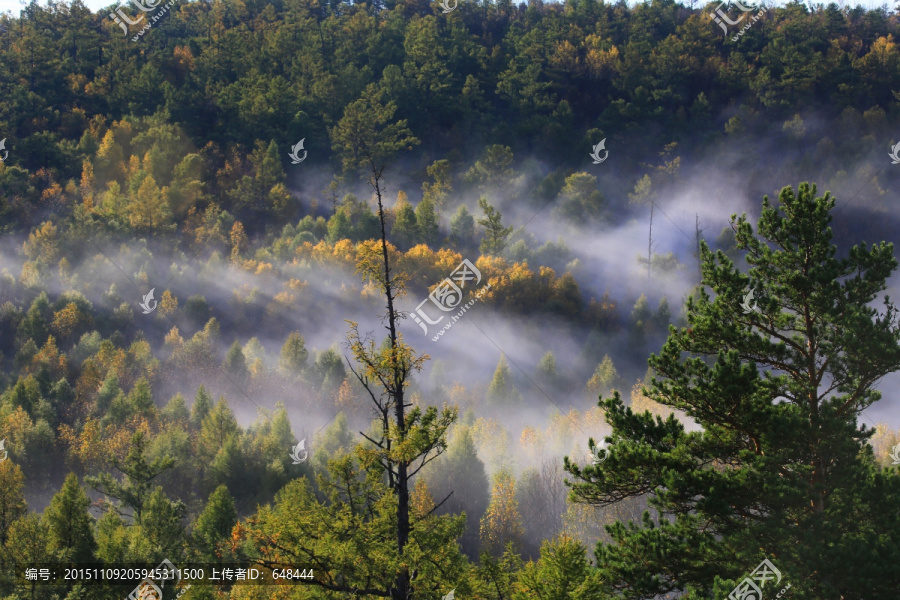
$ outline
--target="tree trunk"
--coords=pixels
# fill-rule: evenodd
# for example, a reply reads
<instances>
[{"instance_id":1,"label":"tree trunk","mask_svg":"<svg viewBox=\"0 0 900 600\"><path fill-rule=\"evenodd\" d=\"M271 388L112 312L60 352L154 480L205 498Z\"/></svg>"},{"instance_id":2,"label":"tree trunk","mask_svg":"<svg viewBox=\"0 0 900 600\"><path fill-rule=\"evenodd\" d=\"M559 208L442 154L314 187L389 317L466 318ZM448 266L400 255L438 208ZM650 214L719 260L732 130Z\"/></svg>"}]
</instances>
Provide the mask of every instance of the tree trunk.
<instances>
[{"instance_id":1,"label":"tree trunk","mask_svg":"<svg viewBox=\"0 0 900 600\"><path fill-rule=\"evenodd\" d=\"M393 290L386 236L386 228L380 183L381 173L373 163L373 177L378 206L381 231L382 255L384 266L384 289L387 301L388 317L388 326L392 351L397 349L397 331L396 316L393 304ZM402 460L397 464L397 477L395 485L398 500L397 513L397 544L398 556L402 562L404 550L408 542L410 529L409 512L409 481L406 462ZM403 376L399 370L394 371L394 403L396 424L400 437L398 441L403 442L405 435L405 414ZM397 575L394 597L400 600L407 600L409 595L409 572L404 566Z\"/></svg>"}]
</instances>

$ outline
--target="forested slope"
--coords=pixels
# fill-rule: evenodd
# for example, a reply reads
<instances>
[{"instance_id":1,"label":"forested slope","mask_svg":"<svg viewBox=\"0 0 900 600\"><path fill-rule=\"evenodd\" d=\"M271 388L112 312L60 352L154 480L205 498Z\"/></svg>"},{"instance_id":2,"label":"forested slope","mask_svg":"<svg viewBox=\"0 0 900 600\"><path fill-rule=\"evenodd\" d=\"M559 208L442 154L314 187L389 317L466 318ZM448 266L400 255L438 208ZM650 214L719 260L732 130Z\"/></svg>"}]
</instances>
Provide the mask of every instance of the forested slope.
<instances>
[{"instance_id":1,"label":"forested slope","mask_svg":"<svg viewBox=\"0 0 900 600\"><path fill-rule=\"evenodd\" d=\"M58 561L187 565L270 560L315 570L314 582L275 587L193 585L182 598L442 598L586 600L725 595L767 557L791 580L791 598L862 598L896 589L898 480L889 453L900 437L885 426L872 439L864 411L882 398L873 389L896 368L896 314L879 303L894 281L895 200L900 180L889 156L900 135L900 17L890 11L793 3L769 8L735 41L710 19L716 4L565 2L461 2L450 13L432 2L180 1L141 35L79 2L26 6L19 15L0 14L0 434L0 565ZM478 273L479 297L451 328L399 318L399 337L385 339L383 259L390 263L400 317L411 317L465 263ZM129 592L96 585L22 587L6 572L0 580L2 598L118 598ZM385 388L383 398L409 403L410 423L393 423L355 373L386 381L427 353L398 391ZM387 473L414 455L427 463L405 490ZM743 318L738 307L747 286L755 287L762 317ZM782 246L776 268L764 261L757 237ZM714 372L679 364L680 352L702 357ZM786 267L805 252L819 262L810 272ZM823 370L820 380L797 375L800 358ZM806 334L795 355L771 340ZM728 216L745 211L762 218L755 229ZM799 349L825 330L820 354ZM404 514L410 519L403 553L396 550ZM637 530L603 526L643 517ZM132 19L160 4L125 7ZM785 379L755 378L757 365ZM781 213L759 201L777 195Z\"/></svg>"}]
</instances>

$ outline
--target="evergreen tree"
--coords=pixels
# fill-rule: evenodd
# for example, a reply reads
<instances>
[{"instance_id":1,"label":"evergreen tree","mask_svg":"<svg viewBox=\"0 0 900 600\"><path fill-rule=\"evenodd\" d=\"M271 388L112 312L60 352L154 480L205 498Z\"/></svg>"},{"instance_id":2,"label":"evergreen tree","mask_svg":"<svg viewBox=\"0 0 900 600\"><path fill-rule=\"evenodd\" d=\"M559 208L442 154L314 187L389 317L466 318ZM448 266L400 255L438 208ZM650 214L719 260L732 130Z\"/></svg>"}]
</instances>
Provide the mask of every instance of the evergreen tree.
<instances>
[{"instance_id":1,"label":"evergreen tree","mask_svg":"<svg viewBox=\"0 0 900 600\"><path fill-rule=\"evenodd\" d=\"M216 404L203 421L198 439L198 449L201 457L208 462L213 459L228 439L240 431L239 426L233 414L224 397L220 397Z\"/></svg>"},{"instance_id":2,"label":"evergreen tree","mask_svg":"<svg viewBox=\"0 0 900 600\"><path fill-rule=\"evenodd\" d=\"M473 243L475 234L474 226L475 222L474 218L468 211L465 205L460 205L451 220L450 225L451 232L450 239L453 246L458 249L464 249Z\"/></svg>"},{"instance_id":3,"label":"evergreen tree","mask_svg":"<svg viewBox=\"0 0 900 600\"><path fill-rule=\"evenodd\" d=\"M592 575L585 547L573 539L565 536L561 536L552 540L546 540L541 546L539 560L525 565L519 577L516 593L511 597L515 600L524 600L532 598L540 598L544 600L568 600L572 598L600 598L599 586Z\"/></svg>"},{"instance_id":4,"label":"evergreen tree","mask_svg":"<svg viewBox=\"0 0 900 600\"><path fill-rule=\"evenodd\" d=\"M605 200L602 193L597 189L597 177L581 171L568 176L560 193L560 202L554 212L558 215L576 224L586 224L603 218L605 209Z\"/></svg>"},{"instance_id":5,"label":"evergreen tree","mask_svg":"<svg viewBox=\"0 0 900 600\"><path fill-rule=\"evenodd\" d=\"M420 234L415 211L408 201L402 200L398 200L397 204L394 209L396 215L396 219L391 230L391 241L400 249L405 250L409 248L417 242L420 238Z\"/></svg>"},{"instance_id":6,"label":"evergreen tree","mask_svg":"<svg viewBox=\"0 0 900 600\"><path fill-rule=\"evenodd\" d=\"M327 229L327 234L325 240L330 244L334 244L339 241L345 239L353 239L353 229L349 218L345 210L339 208L335 214L328 220Z\"/></svg>"},{"instance_id":7,"label":"evergreen tree","mask_svg":"<svg viewBox=\"0 0 900 600\"><path fill-rule=\"evenodd\" d=\"M317 452L312 455L311 462L319 473L326 473L328 460L351 453L356 444L355 437L349 427L347 416L343 412L339 412L334 419L316 438L314 442Z\"/></svg>"},{"instance_id":8,"label":"evergreen tree","mask_svg":"<svg viewBox=\"0 0 900 600\"><path fill-rule=\"evenodd\" d=\"M48 550L56 559L65 562L84 563L92 561L96 545L93 534L92 519L88 511L91 502L78 481L77 476L70 472L59 492L53 496L43 516L48 528L49 545Z\"/></svg>"},{"instance_id":9,"label":"evergreen tree","mask_svg":"<svg viewBox=\"0 0 900 600\"><path fill-rule=\"evenodd\" d=\"M306 348L304 338L296 331L290 334L281 349L279 363L279 370L285 375L289 377L298 377L302 375L306 368L306 363L309 354Z\"/></svg>"},{"instance_id":10,"label":"evergreen tree","mask_svg":"<svg viewBox=\"0 0 900 600\"><path fill-rule=\"evenodd\" d=\"M440 509L440 514L466 514L466 529L460 540L461 547L469 556L476 556L479 544L479 522L488 505L490 497L490 483L484 464L479 457L469 427L461 425L451 437L446 454L439 459L438 468L430 472L428 483L436 501L443 504Z\"/></svg>"},{"instance_id":11,"label":"evergreen tree","mask_svg":"<svg viewBox=\"0 0 900 600\"><path fill-rule=\"evenodd\" d=\"M481 534L482 550L498 558L509 544L515 552L520 552L522 547L522 539L524 535L524 529L518 507L515 492L515 477L508 471L502 470L494 475L491 492L491 498L486 512L481 521Z\"/></svg>"},{"instance_id":12,"label":"evergreen tree","mask_svg":"<svg viewBox=\"0 0 900 600\"><path fill-rule=\"evenodd\" d=\"M203 559L213 561L219 556L221 544L230 539L232 528L237 524L237 514L234 501L225 485L216 488L209 498L202 512L198 517L193 530L192 539L198 552Z\"/></svg>"},{"instance_id":13,"label":"evergreen tree","mask_svg":"<svg viewBox=\"0 0 900 600\"><path fill-rule=\"evenodd\" d=\"M148 381L144 378L140 378L136 383L127 397L127 401L128 409L130 414L145 415L151 414L155 410L155 405L153 401L150 387Z\"/></svg>"},{"instance_id":14,"label":"evergreen tree","mask_svg":"<svg viewBox=\"0 0 900 600\"><path fill-rule=\"evenodd\" d=\"M203 385L200 385L197 390L191 410L190 423L195 429L199 430L210 411L212 406L212 398Z\"/></svg>"},{"instance_id":15,"label":"evergreen tree","mask_svg":"<svg viewBox=\"0 0 900 600\"><path fill-rule=\"evenodd\" d=\"M190 416L184 397L181 393L178 393L171 398L162 411L162 415L167 421L177 423L188 423Z\"/></svg>"},{"instance_id":16,"label":"evergreen tree","mask_svg":"<svg viewBox=\"0 0 900 600\"><path fill-rule=\"evenodd\" d=\"M434 204L430 199L423 199L418 205L415 210L417 229L419 235L418 241L427 245L432 249L437 250L439 247L439 228L438 219Z\"/></svg>"},{"instance_id":17,"label":"evergreen tree","mask_svg":"<svg viewBox=\"0 0 900 600\"><path fill-rule=\"evenodd\" d=\"M490 404L494 406L507 406L520 399L519 395L512 382L511 373L505 355L501 354L499 361L487 391L487 399Z\"/></svg>"},{"instance_id":18,"label":"evergreen tree","mask_svg":"<svg viewBox=\"0 0 900 600\"><path fill-rule=\"evenodd\" d=\"M435 208L439 210L443 207L443 203L450 191L452 191L452 178L450 160L442 159L436 161L428 166L426 170L429 177L433 178L433 183L424 182L422 187L423 193L423 200L429 200Z\"/></svg>"},{"instance_id":19,"label":"evergreen tree","mask_svg":"<svg viewBox=\"0 0 900 600\"><path fill-rule=\"evenodd\" d=\"M488 203L486 197L481 197L478 202L479 206L485 214L485 218L477 220L479 224L485 227L485 235L481 242L480 249L483 254L492 255L499 255L506 248L508 237L513 232L513 227L503 227L501 217L501 213Z\"/></svg>"},{"instance_id":20,"label":"evergreen tree","mask_svg":"<svg viewBox=\"0 0 900 600\"><path fill-rule=\"evenodd\" d=\"M896 264L891 243L854 246L844 258L837 258L830 225L834 199L828 194L816 198L816 188L803 182L798 189L784 188L775 207L765 197L756 233L745 216L732 218L739 249L747 252L750 274L741 273L727 256L701 243L703 283L715 296L703 289L686 303L688 326L672 332L661 353L648 361L656 374L646 393L652 400L683 412L701 426L688 432L674 416L664 420L626 410L618 394L601 403L613 428L610 456L600 464L582 468L567 460L576 500L602 506L649 493L649 505L666 517L655 520L646 512L642 526L617 524L608 529L614 544L597 544L598 575L606 594L627 588L632 598L685 592L689 598L724 597L766 557L791 585L790 597L828 599L883 596L900 587L900 574L893 559L900 554L900 540L890 532L900 527L900 472L878 468L867 441L874 432L858 422L861 411L881 399L873 384L900 366L900 329L897 311L886 297L881 311L874 306ZM752 311L741 308L750 289L756 295Z\"/></svg>"},{"instance_id":21,"label":"evergreen tree","mask_svg":"<svg viewBox=\"0 0 900 600\"><path fill-rule=\"evenodd\" d=\"M96 531L97 550L96 555L99 560L107 564L124 563L128 556L129 546L128 532L119 514L111 511L105 513L97 520Z\"/></svg>"},{"instance_id":22,"label":"evergreen tree","mask_svg":"<svg viewBox=\"0 0 900 600\"><path fill-rule=\"evenodd\" d=\"M555 356L552 351L548 351L541 359L537 366L537 375L539 380L544 384L548 386L556 386L559 382L559 377L557 371Z\"/></svg>"},{"instance_id":23,"label":"evergreen tree","mask_svg":"<svg viewBox=\"0 0 900 600\"><path fill-rule=\"evenodd\" d=\"M185 512L185 505L179 501L172 501L167 498L161 486L156 486L145 502L144 509L139 522L142 536L153 550L152 561L160 561L166 558L175 561L183 554L184 530L181 522Z\"/></svg>"},{"instance_id":24,"label":"evergreen tree","mask_svg":"<svg viewBox=\"0 0 900 600\"><path fill-rule=\"evenodd\" d=\"M336 391L346 376L346 372L343 361L338 353L332 347L318 354L315 364L317 374L323 392L330 393Z\"/></svg>"},{"instance_id":25,"label":"evergreen tree","mask_svg":"<svg viewBox=\"0 0 900 600\"><path fill-rule=\"evenodd\" d=\"M4 548L4 562L22 565L33 565L51 562L52 558L48 551L49 536L47 523L38 515L33 513L26 513L11 524ZM48 595L37 595L39 587L37 581L27 582L26 587L30 598L48 598Z\"/></svg>"},{"instance_id":26,"label":"evergreen tree","mask_svg":"<svg viewBox=\"0 0 900 600\"><path fill-rule=\"evenodd\" d=\"M667 299L664 295L660 300L658 307L652 318L655 331L666 331L672 319L672 314Z\"/></svg>"},{"instance_id":27,"label":"evergreen tree","mask_svg":"<svg viewBox=\"0 0 900 600\"><path fill-rule=\"evenodd\" d=\"M132 435L131 442L125 461L121 462L113 457L112 463L124 476L121 481L105 472L97 476L89 476L85 478L86 483L107 496L119 500L121 504L133 510L133 515L136 522L140 522L145 502L149 496L151 487L150 482L161 473L174 465L174 460L170 457L160 457L149 461L145 455L147 443L145 431L139 430ZM113 504L111 509L121 513L121 507Z\"/></svg>"},{"instance_id":28,"label":"evergreen tree","mask_svg":"<svg viewBox=\"0 0 900 600\"><path fill-rule=\"evenodd\" d=\"M24 476L21 468L10 460L0 461L0 545L5 544L8 538L9 529L13 522L22 516L28 511L23 491L24 487Z\"/></svg>"},{"instance_id":29,"label":"evergreen tree","mask_svg":"<svg viewBox=\"0 0 900 600\"><path fill-rule=\"evenodd\" d=\"M223 362L222 367L223 371L231 378L236 385L243 387L246 383L249 377L249 373L242 347L236 339L229 349Z\"/></svg>"},{"instance_id":30,"label":"evergreen tree","mask_svg":"<svg viewBox=\"0 0 900 600\"><path fill-rule=\"evenodd\" d=\"M393 104L384 105L365 96L348 107L333 135L346 170L363 170L375 193L380 227L380 247L374 245L364 248L357 262L357 271L368 282L377 286L384 296L386 312L383 317L389 335L379 348L375 341L361 337L356 322L350 323L349 344L355 362L354 375L371 399L378 418L372 436L365 436L368 443L360 452L369 484L379 483L365 491L365 498L384 498L384 508L379 516L391 518L391 541L381 552L390 581L380 577L375 585L378 595L391 595L397 600L409 600L420 595L420 590L434 589L435 582L427 583L433 571L416 557L432 555L428 560L452 572L461 566L459 550L446 542L448 535L458 536L461 532L462 520L441 518L416 522L411 513L410 498L412 479L427 463L444 450L446 430L456 418L456 410L446 408L439 412L435 407L422 408L410 402L406 392L413 373L421 370L425 357L416 355L404 341L398 330L399 315L393 302L404 292L404 277L397 277L392 268L387 239L386 214L383 203L383 176L389 162L400 148L420 142L408 131L405 121L391 122L395 108ZM334 473L341 481L358 480L349 458L336 462ZM425 523L435 535L419 535ZM359 581L359 567L346 571ZM350 586L342 585L340 591L350 591ZM372 517L365 526L380 520Z\"/></svg>"},{"instance_id":31,"label":"evergreen tree","mask_svg":"<svg viewBox=\"0 0 900 600\"><path fill-rule=\"evenodd\" d=\"M604 355L603 359L598 365L593 374L586 384L587 393L591 399L595 399L600 395L609 391L619 383L619 374L609 355Z\"/></svg>"},{"instance_id":32,"label":"evergreen tree","mask_svg":"<svg viewBox=\"0 0 900 600\"><path fill-rule=\"evenodd\" d=\"M482 155L465 174L466 181L478 185L481 190L493 191L510 182L515 174L511 167L514 157L510 147L495 144L487 147Z\"/></svg>"}]
</instances>

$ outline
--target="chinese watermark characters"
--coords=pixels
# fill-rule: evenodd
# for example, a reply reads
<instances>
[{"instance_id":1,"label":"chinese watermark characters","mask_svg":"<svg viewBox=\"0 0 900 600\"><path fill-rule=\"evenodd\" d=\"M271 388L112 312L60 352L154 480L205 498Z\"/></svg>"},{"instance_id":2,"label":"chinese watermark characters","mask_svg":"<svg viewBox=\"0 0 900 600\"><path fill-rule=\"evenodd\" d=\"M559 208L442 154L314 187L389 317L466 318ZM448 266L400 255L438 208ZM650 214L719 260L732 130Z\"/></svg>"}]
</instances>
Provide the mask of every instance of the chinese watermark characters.
<instances>
[{"instance_id":1,"label":"chinese watermark characters","mask_svg":"<svg viewBox=\"0 0 900 600\"><path fill-rule=\"evenodd\" d=\"M468 282L474 280L474 285L478 285L482 279L481 273L468 259L464 259L460 265L430 293L428 298L422 301L410 316L422 329L427 336L428 330L428 325L437 325L447 316L451 319L431 340L436 342L476 301L481 299L486 291L491 287L489 283L476 293L474 298L466 303L457 311L463 297L463 290ZM457 312L454 315L443 315L436 319L431 319L423 309L423 305L430 300L441 312Z\"/></svg>"}]
</instances>

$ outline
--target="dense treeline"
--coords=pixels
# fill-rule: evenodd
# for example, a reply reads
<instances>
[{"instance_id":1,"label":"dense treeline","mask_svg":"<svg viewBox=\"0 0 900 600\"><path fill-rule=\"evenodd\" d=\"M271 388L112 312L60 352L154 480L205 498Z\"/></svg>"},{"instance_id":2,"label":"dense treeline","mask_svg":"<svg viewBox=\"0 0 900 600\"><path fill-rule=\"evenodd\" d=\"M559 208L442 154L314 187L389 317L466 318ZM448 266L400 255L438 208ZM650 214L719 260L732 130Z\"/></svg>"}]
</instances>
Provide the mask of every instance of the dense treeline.
<instances>
[{"instance_id":1,"label":"dense treeline","mask_svg":"<svg viewBox=\"0 0 900 600\"><path fill-rule=\"evenodd\" d=\"M78 204L84 161L104 157L118 169L108 136L123 137L118 145L130 143L128 132L108 133L112 121L156 115L165 131L164 139L142 136L135 149L141 162L157 140L162 147L151 154L151 165L139 165L154 178L140 194L152 198L164 186L174 219L211 197L253 233L266 226L259 211L301 217L275 166L259 156L274 141L279 165L290 146L305 137L310 162L323 162L331 155L331 130L351 102L367 95L393 105L422 144L414 156L416 178L427 180L426 166L446 158L455 171L467 167L490 143L509 147L517 157L532 154L557 169L527 200L554 199L566 175L584 163L590 146L608 135L623 149L625 168L638 170L648 151L676 141L693 154L718 139L770 134L790 146L809 146L799 166L815 159L825 171L847 169L840 157L858 155L896 116L895 90L900 72L896 19L881 10L841 9L834 4L812 10L800 2L772 9L736 43L724 37L705 11L662 0L633 7L580 0L558 4L466 3L446 16L432 3L181 2L139 42L132 42L104 12L93 14L78 2L28 6L18 18L3 14L0 41L5 58L0 65L0 127L11 153L1 180L3 226L27 230L60 209ZM828 139L804 137L804 117L830 121ZM136 230L169 226L164 214L132 218ZM477 168L470 175L484 185L506 183ZM107 171L93 174L102 192L113 174Z\"/></svg>"}]
</instances>

